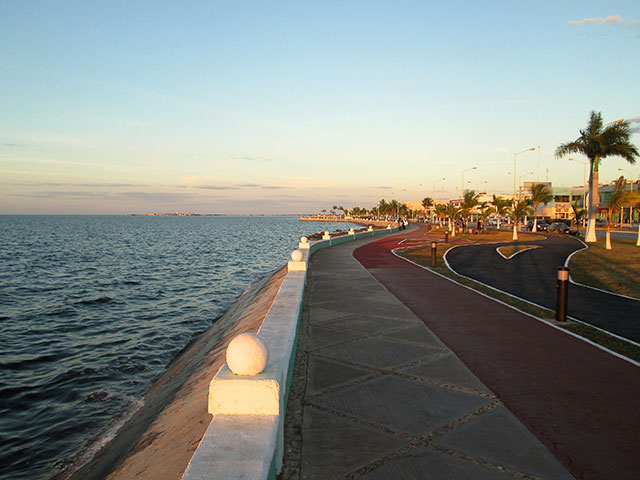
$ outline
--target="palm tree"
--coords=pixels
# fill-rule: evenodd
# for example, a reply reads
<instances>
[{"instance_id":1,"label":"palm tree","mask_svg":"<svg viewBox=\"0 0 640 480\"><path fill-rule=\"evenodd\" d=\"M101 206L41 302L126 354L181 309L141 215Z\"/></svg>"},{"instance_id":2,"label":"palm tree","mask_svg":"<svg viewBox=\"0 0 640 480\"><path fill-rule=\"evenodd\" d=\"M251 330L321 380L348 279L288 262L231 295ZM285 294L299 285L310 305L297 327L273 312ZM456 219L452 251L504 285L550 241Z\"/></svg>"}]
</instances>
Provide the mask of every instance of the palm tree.
<instances>
[{"instance_id":1,"label":"palm tree","mask_svg":"<svg viewBox=\"0 0 640 480\"><path fill-rule=\"evenodd\" d=\"M531 191L531 200L533 207L534 222L532 231L537 233L537 213L538 207L540 203L545 204L545 205L553 200L553 196L551 188L548 184L541 183L537 183L532 186Z\"/></svg>"},{"instance_id":2,"label":"palm tree","mask_svg":"<svg viewBox=\"0 0 640 480\"><path fill-rule=\"evenodd\" d=\"M482 219L482 224L483 232L485 231L487 223L488 218L494 210L494 208L490 203L486 202L483 202L479 204L481 214L480 215Z\"/></svg>"},{"instance_id":3,"label":"palm tree","mask_svg":"<svg viewBox=\"0 0 640 480\"><path fill-rule=\"evenodd\" d=\"M587 210L583 208L580 208L580 203L576 200L570 204L574 212L574 219L576 223L576 227L579 228L580 223L582 219L586 214Z\"/></svg>"},{"instance_id":4,"label":"palm tree","mask_svg":"<svg viewBox=\"0 0 640 480\"><path fill-rule=\"evenodd\" d=\"M628 204L634 203L638 201L638 193L631 191L625 191L626 182L623 176L620 176L616 182L610 198L606 204L607 212L606 250L611 250L612 248L610 234L613 213Z\"/></svg>"},{"instance_id":5,"label":"palm tree","mask_svg":"<svg viewBox=\"0 0 640 480\"><path fill-rule=\"evenodd\" d=\"M479 199L478 201L479 195L473 190L466 190L463 195L463 201L461 207L461 216L464 218L468 217L472 212L472 211L479 203Z\"/></svg>"},{"instance_id":6,"label":"palm tree","mask_svg":"<svg viewBox=\"0 0 640 480\"><path fill-rule=\"evenodd\" d=\"M434 204L433 199L429 197L425 197L422 201L422 205L426 212L428 209L429 213L430 213Z\"/></svg>"},{"instance_id":7,"label":"palm tree","mask_svg":"<svg viewBox=\"0 0 640 480\"><path fill-rule=\"evenodd\" d=\"M446 207L446 214L448 218L449 224L449 228L451 232L451 236L455 238L455 219L459 216L460 212L460 208L453 204L449 203Z\"/></svg>"},{"instance_id":8,"label":"palm tree","mask_svg":"<svg viewBox=\"0 0 640 480\"><path fill-rule=\"evenodd\" d=\"M440 203L435 205L435 212L439 222L440 227L442 227L442 222L445 217L446 219L447 211L447 207L444 203Z\"/></svg>"},{"instance_id":9,"label":"palm tree","mask_svg":"<svg viewBox=\"0 0 640 480\"><path fill-rule=\"evenodd\" d=\"M555 154L557 158L573 153L584 154L589 160L590 173L589 180L588 224L585 242L596 242L595 226L596 208L598 201L598 173L600 161L608 156L620 156L632 164L636 162L635 158L639 155L637 148L629 141L630 133L629 121L619 121L603 126L602 116L600 112L591 111L590 119L586 129L580 131L580 137L574 141L561 144L556 150Z\"/></svg>"},{"instance_id":10,"label":"palm tree","mask_svg":"<svg viewBox=\"0 0 640 480\"><path fill-rule=\"evenodd\" d=\"M509 212L510 217L513 219L513 233L512 240L518 240L518 233L519 219L531 213L531 201L528 199L515 202L517 201L514 200L513 205Z\"/></svg>"},{"instance_id":11,"label":"palm tree","mask_svg":"<svg viewBox=\"0 0 640 480\"><path fill-rule=\"evenodd\" d=\"M500 223L502 217L508 214L512 201L508 200L501 197L497 197L494 193L492 203L493 203L497 216L497 230L500 231Z\"/></svg>"}]
</instances>

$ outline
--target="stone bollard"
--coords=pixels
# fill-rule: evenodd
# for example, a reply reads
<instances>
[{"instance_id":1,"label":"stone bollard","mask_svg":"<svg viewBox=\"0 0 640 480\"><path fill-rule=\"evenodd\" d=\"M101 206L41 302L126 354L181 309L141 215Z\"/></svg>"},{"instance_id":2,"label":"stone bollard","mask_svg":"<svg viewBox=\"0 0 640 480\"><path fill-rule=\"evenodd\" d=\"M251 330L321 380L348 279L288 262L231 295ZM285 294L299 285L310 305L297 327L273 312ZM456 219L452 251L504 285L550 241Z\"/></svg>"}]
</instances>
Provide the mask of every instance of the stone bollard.
<instances>
[{"instance_id":1,"label":"stone bollard","mask_svg":"<svg viewBox=\"0 0 640 480\"><path fill-rule=\"evenodd\" d=\"M368 227L368 231L371 232L373 231L373 227L371 225Z\"/></svg>"},{"instance_id":2,"label":"stone bollard","mask_svg":"<svg viewBox=\"0 0 640 480\"><path fill-rule=\"evenodd\" d=\"M353 228L350 228L348 232L348 235L355 235L355 233Z\"/></svg>"},{"instance_id":3,"label":"stone bollard","mask_svg":"<svg viewBox=\"0 0 640 480\"><path fill-rule=\"evenodd\" d=\"M331 240L331 237L328 231L325 231L322 237L322 240Z\"/></svg>"},{"instance_id":4,"label":"stone bollard","mask_svg":"<svg viewBox=\"0 0 640 480\"><path fill-rule=\"evenodd\" d=\"M391 229L391 225L388 225L387 228L387 230L390 230Z\"/></svg>"},{"instance_id":5,"label":"stone bollard","mask_svg":"<svg viewBox=\"0 0 640 480\"><path fill-rule=\"evenodd\" d=\"M303 260L303 254L301 250L297 249L291 253L291 261L288 262L288 272L297 271L306 271L306 264Z\"/></svg>"},{"instance_id":6,"label":"stone bollard","mask_svg":"<svg viewBox=\"0 0 640 480\"><path fill-rule=\"evenodd\" d=\"M268 362L268 352L265 342L255 334L249 333L245 333L235 337L229 344L226 351L226 361L229 368L233 374L241 376L251 376L259 374L263 372Z\"/></svg>"},{"instance_id":7,"label":"stone bollard","mask_svg":"<svg viewBox=\"0 0 640 480\"><path fill-rule=\"evenodd\" d=\"M310 247L310 245L306 236L302 236L300 239L299 246L298 244L298 249L309 249Z\"/></svg>"}]
</instances>

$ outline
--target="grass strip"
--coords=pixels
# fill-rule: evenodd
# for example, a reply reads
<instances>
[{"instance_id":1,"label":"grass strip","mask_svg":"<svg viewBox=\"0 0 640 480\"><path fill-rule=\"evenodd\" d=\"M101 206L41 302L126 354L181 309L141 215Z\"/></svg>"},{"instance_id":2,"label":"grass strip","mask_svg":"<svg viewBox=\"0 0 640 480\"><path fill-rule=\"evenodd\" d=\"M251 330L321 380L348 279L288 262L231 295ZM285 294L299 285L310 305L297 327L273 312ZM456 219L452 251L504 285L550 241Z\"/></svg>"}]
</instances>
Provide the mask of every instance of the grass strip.
<instances>
[{"instance_id":1,"label":"grass strip","mask_svg":"<svg viewBox=\"0 0 640 480\"><path fill-rule=\"evenodd\" d=\"M640 294L640 247L635 245L636 239L612 238L612 250L605 250L605 239L598 238L596 243L590 243L588 248L577 253L571 258L570 267L572 279L579 283L615 293L638 298Z\"/></svg>"}]
</instances>

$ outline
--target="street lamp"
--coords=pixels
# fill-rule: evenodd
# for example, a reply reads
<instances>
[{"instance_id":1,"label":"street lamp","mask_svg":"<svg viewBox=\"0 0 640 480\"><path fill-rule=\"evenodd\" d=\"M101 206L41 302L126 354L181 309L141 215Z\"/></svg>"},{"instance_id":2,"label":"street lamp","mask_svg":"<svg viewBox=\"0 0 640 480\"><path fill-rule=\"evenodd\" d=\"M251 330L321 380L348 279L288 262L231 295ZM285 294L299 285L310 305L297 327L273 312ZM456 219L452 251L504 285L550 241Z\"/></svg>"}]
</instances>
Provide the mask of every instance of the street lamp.
<instances>
[{"instance_id":1,"label":"street lamp","mask_svg":"<svg viewBox=\"0 0 640 480\"><path fill-rule=\"evenodd\" d=\"M586 208L586 171L587 165L590 163L587 161L581 161L574 158L569 158L570 161L575 161L583 164L583 200L582 209ZM583 218L583 227L586 220L587 219Z\"/></svg>"},{"instance_id":2,"label":"street lamp","mask_svg":"<svg viewBox=\"0 0 640 480\"><path fill-rule=\"evenodd\" d=\"M516 193L516 172L517 174L516 165L516 159L517 155L524 153L528 151L532 151L535 150L535 146L530 148L526 149L516 153L514 153L514 167L513 171L514 179L514 186L513 191L514 203L515 205Z\"/></svg>"},{"instance_id":3,"label":"street lamp","mask_svg":"<svg viewBox=\"0 0 640 480\"><path fill-rule=\"evenodd\" d=\"M435 202L435 186L437 181L443 181L447 179L444 177L441 178L437 179L433 181L433 199Z\"/></svg>"},{"instance_id":4,"label":"street lamp","mask_svg":"<svg viewBox=\"0 0 640 480\"><path fill-rule=\"evenodd\" d=\"M475 167L472 167L462 171L461 191L461 197L463 201L464 199L464 173L468 171L477 169L477 166L473 166Z\"/></svg>"},{"instance_id":5,"label":"street lamp","mask_svg":"<svg viewBox=\"0 0 640 480\"><path fill-rule=\"evenodd\" d=\"M522 182L522 178L526 176L531 175L535 172L532 171L521 175L516 176L518 177L518 183L517 181L518 187L518 200L520 200L520 197L523 190L523 188L521 184ZM512 174L512 172L508 172L508 174ZM514 177L515 179L515 174Z\"/></svg>"},{"instance_id":6,"label":"street lamp","mask_svg":"<svg viewBox=\"0 0 640 480\"><path fill-rule=\"evenodd\" d=\"M630 186L631 192L633 192L633 173L630 171L620 168L617 170L629 174ZM629 223L630 227L632 226L633 210L633 206L630 206L629 219ZM620 223L622 226L622 218L620 219ZM621 212L623 212L622 211L624 207L621 207ZM621 217L622 217L622 213L621 213Z\"/></svg>"}]
</instances>

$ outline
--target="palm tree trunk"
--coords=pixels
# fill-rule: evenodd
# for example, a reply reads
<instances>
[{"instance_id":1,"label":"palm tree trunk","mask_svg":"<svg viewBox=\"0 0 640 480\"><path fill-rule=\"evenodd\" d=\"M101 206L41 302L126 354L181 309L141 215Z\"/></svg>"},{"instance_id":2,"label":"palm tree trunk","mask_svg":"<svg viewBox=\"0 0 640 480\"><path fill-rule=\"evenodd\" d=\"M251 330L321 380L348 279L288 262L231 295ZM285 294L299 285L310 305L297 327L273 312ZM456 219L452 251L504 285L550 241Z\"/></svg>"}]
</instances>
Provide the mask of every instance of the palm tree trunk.
<instances>
[{"instance_id":1,"label":"palm tree trunk","mask_svg":"<svg viewBox=\"0 0 640 480\"><path fill-rule=\"evenodd\" d=\"M640 246L640 220L638 226L638 230L637 241L636 246Z\"/></svg>"},{"instance_id":2,"label":"palm tree trunk","mask_svg":"<svg viewBox=\"0 0 640 480\"><path fill-rule=\"evenodd\" d=\"M606 237L606 249L608 250L612 250L611 239L610 232L610 228L607 228Z\"/></svg>"},{"instance_id":3,"label":"palm tree trunk","mask_svg":"<svg viewBox=\"0 0 640 480\"><path fill-rule=\"evenodd\" d=\"M596 230L595 226L596 220L596 205L599 199L598 194L598 157L594 159L590 159L589 193L588 212L588 221L587 230L585 236L585 241L589 243L596 243Z\"/></svg>"},{"instance_id":4,"label":"palm tree trunk","mask_svg":"<svg viewBox=\"0 0 640 480\"><path fill-rule=\"evenodd\" d=\"M517 221L514 221L513 228L513 233L512 240L517 241L518 239L517 225Z\"/></svg>"}]
</instances>

